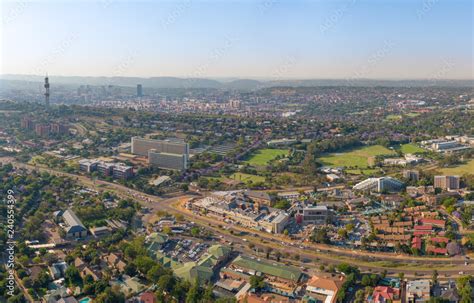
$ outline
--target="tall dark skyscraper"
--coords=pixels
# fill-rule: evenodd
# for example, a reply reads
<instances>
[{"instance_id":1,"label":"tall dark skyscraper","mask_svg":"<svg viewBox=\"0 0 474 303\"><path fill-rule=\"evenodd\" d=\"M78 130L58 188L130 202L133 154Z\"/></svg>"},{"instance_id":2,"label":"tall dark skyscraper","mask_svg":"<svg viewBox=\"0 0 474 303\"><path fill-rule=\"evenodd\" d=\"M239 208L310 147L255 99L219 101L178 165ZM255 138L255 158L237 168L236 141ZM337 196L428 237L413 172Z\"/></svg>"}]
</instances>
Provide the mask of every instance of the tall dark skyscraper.
<instances>
[{"instance_id":1,"label":"tall dark skyscraper","mask_svg":"<svg viewBox=\"0 0 474 303\"><path fill-rule=\"evenodd\" d=\"M50 88L48 76L46 76L45 79L44 87L45 89L45 103L46 107L49 107L50 102L49 100L50 92L49 88Z\"/></svg>"},{"instance_id":2,"label":"tall dark skyscraper","mask_svg":"<svg viewBox=\"0 0 474 303\"><path fill-rule=\"evenodd\" d=\"M141 84L137 84L137 97L142 97L143 95L143 91L142 86Z\"/></svg>"}]
</instances>

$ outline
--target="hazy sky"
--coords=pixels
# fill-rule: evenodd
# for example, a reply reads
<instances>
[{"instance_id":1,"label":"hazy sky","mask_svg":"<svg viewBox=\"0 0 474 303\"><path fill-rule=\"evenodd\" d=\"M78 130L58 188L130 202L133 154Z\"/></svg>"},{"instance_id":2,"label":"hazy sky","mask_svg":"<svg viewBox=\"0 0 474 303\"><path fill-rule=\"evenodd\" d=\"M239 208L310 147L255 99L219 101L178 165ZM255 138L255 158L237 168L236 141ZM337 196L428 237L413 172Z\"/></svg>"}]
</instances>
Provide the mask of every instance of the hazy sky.
<instances>
[{"instance_id":1,"label":"hazy sky","mask_svg":"<svg viewBox=\"0 0 474 303\"><path fill-rule=\"evenodd\" d=\"M473 79L473 5L471 0L354 0L300 1L290 0L192 1L123 1L113 0L91 1L4 1L0 3L2 19L1 30L1 73L70 75L93 76L145 76L217 77L316 78L431 78Z\"/></svg>"}]
</instances>

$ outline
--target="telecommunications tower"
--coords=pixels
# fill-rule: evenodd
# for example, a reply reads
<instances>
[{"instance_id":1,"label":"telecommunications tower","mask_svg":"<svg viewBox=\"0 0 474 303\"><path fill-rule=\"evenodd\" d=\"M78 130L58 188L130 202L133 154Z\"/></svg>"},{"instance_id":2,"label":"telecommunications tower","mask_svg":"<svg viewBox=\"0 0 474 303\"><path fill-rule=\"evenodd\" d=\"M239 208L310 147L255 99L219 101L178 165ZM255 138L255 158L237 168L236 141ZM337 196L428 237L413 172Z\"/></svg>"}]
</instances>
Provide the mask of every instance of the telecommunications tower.
<instances>
[{"instance_id":1,"label":"telecommunications tower","mask_svg":"<svg viewBox=\"0 0 474 303\"><path fill-rule=\"evenodd\" d=\"M49 91L50 86L48 77L47 74L44 80L45 80L44 86L45 90L44 97L45 95L45 103L46 107L49 107L50 101L49 102L50 90Z\"/></svg>"}]
</instances>

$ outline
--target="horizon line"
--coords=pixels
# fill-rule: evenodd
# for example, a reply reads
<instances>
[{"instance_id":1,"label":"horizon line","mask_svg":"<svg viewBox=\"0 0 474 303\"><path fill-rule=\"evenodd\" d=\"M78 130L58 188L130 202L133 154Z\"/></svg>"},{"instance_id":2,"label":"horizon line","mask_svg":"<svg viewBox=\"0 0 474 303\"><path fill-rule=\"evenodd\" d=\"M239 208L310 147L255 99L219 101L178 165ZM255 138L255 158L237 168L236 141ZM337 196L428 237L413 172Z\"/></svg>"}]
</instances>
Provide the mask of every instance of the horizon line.
<instances>
[{"instance_id":1,"label":"horizon line","mask_svg":"<svg viewBox=\"0 0 474 303\"><path fill-rule=\"evenodd\" d=\"M161 78L175 78L184 80L189 79L215 80L220 79L246 80L265 81L295 81L318 80L342 80L359 81L363 80L367 81L474 81L474 78L392 78L388 77L372 78L337 77L324 78L322 77L290 77L286 78L276 77L276 78L260 76L199 76L195 77L191 76L146 76L102 75L98 76L86 75L71 75L51 74L47 74L48 78L55 77L72 77L95 78L140 78L144 79ZM7 76L43 77L45 75L33 74L24 74L0 73L0 77Z\"/></svg>"}]
</instances>

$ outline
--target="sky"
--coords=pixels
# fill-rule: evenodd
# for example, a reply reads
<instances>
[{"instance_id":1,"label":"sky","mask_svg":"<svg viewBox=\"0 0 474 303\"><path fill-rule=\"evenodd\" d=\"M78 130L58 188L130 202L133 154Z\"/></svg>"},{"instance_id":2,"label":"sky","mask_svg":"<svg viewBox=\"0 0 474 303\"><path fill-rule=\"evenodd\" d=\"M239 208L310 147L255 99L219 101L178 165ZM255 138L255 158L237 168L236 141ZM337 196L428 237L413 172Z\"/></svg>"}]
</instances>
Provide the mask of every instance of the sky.
<instances>
[{"instance_id":1,"label":"sky","mask_svg":"<svg viewBox=\"0 0 474 303\"><path fill-rule=\"evenodd\" d=\"M473 2L469 0L332 0L307 1L289 0L153 1L89 0L23 1L3 0L0 5L1 15L0 74L21 74L83 76L129 76L150 77L161 76L215 78L229 77L263 79L355 79L359 78L382 79L473 79Z\"/></svg>"}]
</instances>

